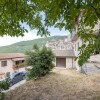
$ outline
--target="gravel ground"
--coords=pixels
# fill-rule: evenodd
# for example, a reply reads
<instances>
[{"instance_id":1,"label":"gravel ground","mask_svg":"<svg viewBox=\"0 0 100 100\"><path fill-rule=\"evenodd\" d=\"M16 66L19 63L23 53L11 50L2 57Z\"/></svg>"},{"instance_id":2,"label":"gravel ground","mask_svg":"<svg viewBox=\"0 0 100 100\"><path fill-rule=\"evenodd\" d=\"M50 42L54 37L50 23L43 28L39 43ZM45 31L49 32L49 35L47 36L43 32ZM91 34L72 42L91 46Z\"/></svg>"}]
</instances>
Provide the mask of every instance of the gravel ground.
<instances>
[{"instance_id":1,"label":"gravel ground","mask_svg":"<svg viewBox=\"0 0 100 100\"><path fill-rule=\"evenodd\" d=\"M5 100L100 100L100 74L96 75L86 75L79 73L74 70L61 69L55 68L51 73L40 79L35 81L32 80L28 81L24 84L14 90L12 90L6 93L5 98Z\"/></svg>"}]
</instances>

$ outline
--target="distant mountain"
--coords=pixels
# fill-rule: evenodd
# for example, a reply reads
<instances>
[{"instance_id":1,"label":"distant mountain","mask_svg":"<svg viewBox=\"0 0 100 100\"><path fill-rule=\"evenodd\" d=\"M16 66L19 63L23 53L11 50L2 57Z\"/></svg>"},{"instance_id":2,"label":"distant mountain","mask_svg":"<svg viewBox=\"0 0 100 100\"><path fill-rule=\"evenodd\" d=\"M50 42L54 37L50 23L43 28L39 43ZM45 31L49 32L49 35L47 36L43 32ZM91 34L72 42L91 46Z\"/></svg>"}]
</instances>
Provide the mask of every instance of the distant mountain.
<instances>
[{"instance_id":1,"label":"distant mountain","mask_svg":"<svg viewBox=\"0 0 100 100\"><path fill-rule=\"evenodd\" d=\"M68 37L66 36L51 36L53 37L42 38L31 40L19 42L15 43L11 45L5 46L0 47L0 53L25 53L27 51L32 50L33 45L36 44L40 47L46 44L47 41L57 40L61 39L62 40Z\"/></svg>"}]
</instances>

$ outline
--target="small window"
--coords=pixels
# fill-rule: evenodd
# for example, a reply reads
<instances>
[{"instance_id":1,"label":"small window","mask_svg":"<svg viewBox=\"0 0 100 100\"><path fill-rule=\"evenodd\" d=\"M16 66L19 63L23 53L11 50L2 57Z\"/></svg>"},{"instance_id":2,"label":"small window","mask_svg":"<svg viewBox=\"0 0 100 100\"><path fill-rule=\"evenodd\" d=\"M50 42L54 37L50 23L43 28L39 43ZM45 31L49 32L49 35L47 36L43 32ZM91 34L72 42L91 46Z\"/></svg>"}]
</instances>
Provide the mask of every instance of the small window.
<instances>
[{"instance_id":1,"label":"small window","mask_svg":"<svg viewBox=\"0 0 100 100\"><path fill-rule=\"evenodd\" d=\"M7 61L2 61L1 64L2 68L3 67L7 66Z\"/></svg>"},{"instance_id":2,"label":"small window","mask_svg":"<svg viewBox=\"0 0 100 100\"><path fill-rule=\"evenodd\" d=\"M76 50L76 43L75 45L75 52Z\"/></svg>"},{"instance_id":3,"label":"small window","mask_svg":"<svg viewBox=\"0 0 100 100\"><path fill-rule=\"evenodd\" d=\"M16 61L16 65L19 64L19 61Z\"/></svg>"},{"instance_id":4,"label":"small window","mask_svg":"<svg viewBox=\"0 0 100 100\"><path fill-rule=\"evenodd\" d=\"M24 60L22 60L22 63L24 63Z\"/></svg>"},{"instance_id":5,"label":"small window","mask_svg":"<svg viewBox=\"0 0 100 100\"><path fill-rule=\"evenodd\" d=\"M78 47L77 50L79 47L79 41L78 43Z\"/></svg>"}]
</instances>

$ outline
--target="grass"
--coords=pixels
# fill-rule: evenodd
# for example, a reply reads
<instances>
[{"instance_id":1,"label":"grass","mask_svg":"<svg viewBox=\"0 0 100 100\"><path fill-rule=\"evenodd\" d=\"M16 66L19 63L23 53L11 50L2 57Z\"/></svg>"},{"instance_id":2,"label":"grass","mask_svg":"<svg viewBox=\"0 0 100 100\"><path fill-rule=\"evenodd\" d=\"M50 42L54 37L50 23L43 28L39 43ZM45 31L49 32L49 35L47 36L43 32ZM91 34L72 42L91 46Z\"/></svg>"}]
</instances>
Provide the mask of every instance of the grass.
<instances>
[{"instance_id":1,"label":"grass","mask_svg":"<svg viewBox=\"0 0 100 100\"><path fill-rule=\"evenodd\" d=\"M43 77L40 79L35 81L31 80L27 82L23 85L19 87L14 90L7 93L5 97L5 100L100 100L100 75L84 75L77 72L73 70L58 69L54 69L53 72L52 72L44 77Z\"/></svg>"}]
</instances>

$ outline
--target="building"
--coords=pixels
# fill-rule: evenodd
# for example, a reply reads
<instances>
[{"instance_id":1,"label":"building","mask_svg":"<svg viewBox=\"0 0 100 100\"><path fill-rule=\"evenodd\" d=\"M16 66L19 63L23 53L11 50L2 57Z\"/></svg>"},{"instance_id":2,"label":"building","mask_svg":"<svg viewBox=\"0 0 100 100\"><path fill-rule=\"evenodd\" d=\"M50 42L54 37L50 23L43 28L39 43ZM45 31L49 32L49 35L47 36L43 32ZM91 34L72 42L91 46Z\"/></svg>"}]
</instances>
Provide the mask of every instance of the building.
<instances>
[{"instance_id":1,"label":"building","mask_svg":"<svg viewBox=\"0 0 100 100\"><path fill-rule=\"evenodd\" d=\"M5 52L4 54L0 54L0 78L2 78L9 74L13 73L17 71L21 71L25 70L24 59L25 59L25 55L20 53L8 53L6 54Z\"/></svg>"},{"instance_id":2,"label":"building","mask_svg":"<svg viewBox=\"0 0 100 100\"><path fill-rule=\"evenodd\" d=\"M49 49L53 49L52 50L55 55L55 62L54 63L56 67L71 68L75 68L75 63L74 65L75 61L75 56L73 48L73 44L69 39L65 39L63 40L53 41L55 40L46 43L46 47L51 48Z\"/></svg>"},{"instance_id":3,"label":"building","mask_svg":"<svg viewBox=\"0 0 100 100\"><path fill-rule=\"evenodd\" d=\"M73 44L69 39L66 39L62 40L56 40L58 41L53 40L49 42L46 43L46 47L51 48L53 50L73 50Z\"/></svg>"},{"instance_id":4,"label":"building","mask_svg":"<svg viewBox=\"0 0 100 100\"><path fill-rule=\"evenodd\" d=\"M55 55L55 66L57 67L70 68L75 68L75 55L73 50L53 50L53 52Z\"/></svg>"},{"instance_id":5,"label":"building","mask_svg":"<svg viewBox=\"0 0 100 100\"><path fill-rule=\"evenodd\" d=\"M72 34L71 39L72 40L74 49L75 57L78 57L79 53L79 52L78 48L81 47L84 42L82 40L80 37L79 38L77 34L78 30L78 23L75 23L75 29ZM76 60L75 63L76 68L79 72L80 71L82 67L84 70L84 67L89 67L85 65L87 64L84 64L84 65L80 67L78 64L78 60ZM100 19L97 24L95 26L93 30L95 31L97 31L95 30L100 31ZM87 41L85 44L87 45L88 43ZM79 21L80 19L81 15L80 17L79 15ZM95 32L95 34L96 34L96 33Z\"/></svg>"},{"instance_id":6,"label":"building","mask_svg":"<svg viewBox=\"0 0 100 100\"><path fill-rule=\"evenodd\" d=\"M78 57L79 52L78 48L82 46L82 44L83 44L81 39L79 38L77 34L73 34L73 37L71 38L72 40L74 49L75 57ZM78 64L78 61L76 59L75 64L76 68L79 72L81 70Z\"/></svg>"}]
</instances>

